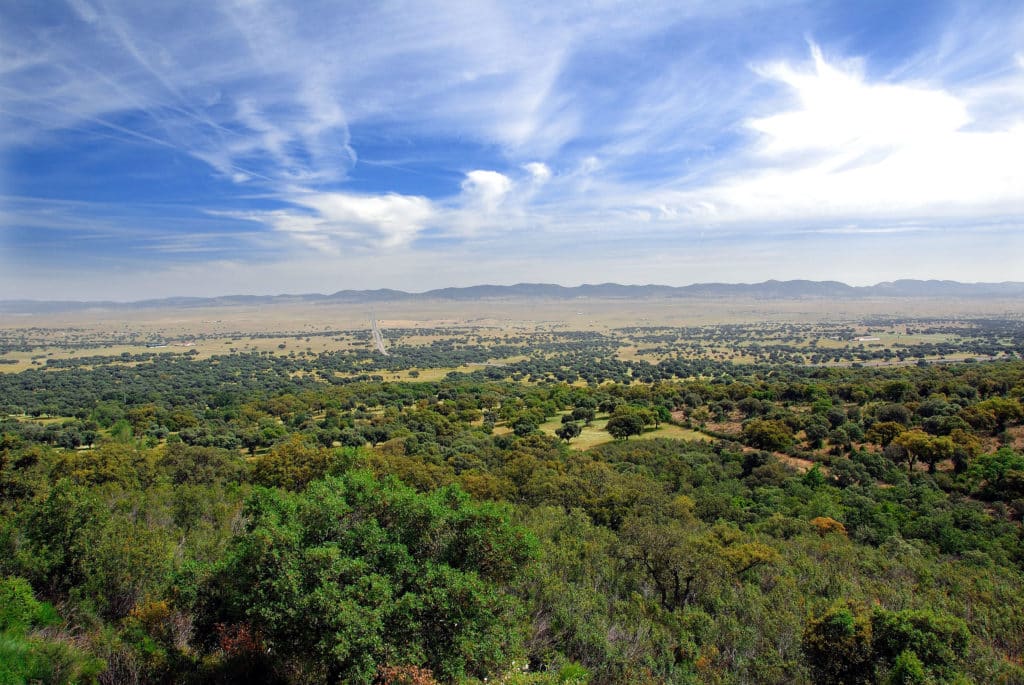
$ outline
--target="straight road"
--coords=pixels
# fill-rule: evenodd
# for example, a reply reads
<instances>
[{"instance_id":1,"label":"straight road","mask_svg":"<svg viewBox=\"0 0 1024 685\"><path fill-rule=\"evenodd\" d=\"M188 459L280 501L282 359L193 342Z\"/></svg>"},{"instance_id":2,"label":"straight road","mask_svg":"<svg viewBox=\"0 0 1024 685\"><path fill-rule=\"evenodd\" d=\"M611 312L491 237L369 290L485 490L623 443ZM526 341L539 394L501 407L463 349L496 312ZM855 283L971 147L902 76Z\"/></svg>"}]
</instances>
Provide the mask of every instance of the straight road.
<instances>
[{"instance_id":1,"label":"straight road","mask_svg":"<svg viewBox=\"0 0 1024 685\"><path fill-rule=\"evenodd\" d=\"M371 318L371 325L374 342L379 352L384 356L388 356L388 353L385 348L384 341L377 322L376 318Z\"/></svg>"}]
</instances>

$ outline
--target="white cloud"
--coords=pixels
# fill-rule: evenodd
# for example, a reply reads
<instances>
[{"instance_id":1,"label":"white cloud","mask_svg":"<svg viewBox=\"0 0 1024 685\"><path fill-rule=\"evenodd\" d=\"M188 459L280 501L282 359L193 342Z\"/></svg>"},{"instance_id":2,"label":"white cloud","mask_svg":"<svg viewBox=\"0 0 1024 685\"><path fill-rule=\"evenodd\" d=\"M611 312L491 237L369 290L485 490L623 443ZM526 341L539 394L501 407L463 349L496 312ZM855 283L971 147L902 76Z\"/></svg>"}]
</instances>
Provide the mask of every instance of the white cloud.
<instances>
[{"instance_id":1,"label":"white cloud","mask_svg":"<svg viewBox=\"0 0 1024 685\"><path fill-rule=\"evenodd\" d=\"M507 197L513 186L510 178L498 172L487 170L474 170L467 173L465 178L461 185L464 204L473 209L487 213L494 213Z\"/></svg>"},{"instance_id":2,"label":"white cloud","mask_svg":"<svg viewBox=\"0 0 1024 685\"><path fill-rule=\"evenodd\" d=\"M98 20L99 16L98 12L87 2L84 0L69 0L69 4L80 18L87 23L92 24Z\"/></svg>"},{"instance_id":3,"label":"white cloud","mask_svg":"<svg viewBox=\"0 0 1024 685\"><path fill-rule=\"evenodd\" d=\"M392 251L409 245L427 228L436 229L439 235L455 236L464 239L486 233L490 235L511 231L521 227L524 212L527 204L541 183L550 176L550 171L544 164L529 165L529 177L517 181L497 171L477 169L466 173L461 184L461 192L439 204L425 197L397 194L358 194L342 192L319 192L300 187L288 187L277 197L289 207L273 211L215 212L210 213L263 223L278 233L290 236L303 245L322 252L337 254L348 248L375 248Z\"/></svg>"},{"instance_id":4,"label":"white cloud","mask_svg":"<svg viewBox=\"0 0 1024 685\"><path fill-rule=\"evenodd\" d=\"M749 121L748 127L762 135L760 152L768 158L794 153L813 152L833 156L856 155L929 143L958 130L969 122L965 104L949 93L921 86L866 82L857 62L836 66L827 62L817 46L812 46L814 70L798 70L785 63L771 65L759 70L767 77L788 85L797 96L800 108Z\"/></svg>"},{"instance_id":5,"label":"white cloud","mask_svg":"<svg viewBox=\"0 0 1024 685\"><path fill-rule=\"evenodd\" d=\"M552 173L550 169L546 164L539 162L531 162L522 166L531 176L534 183L540 186L550 180Z\"/></svg>"},{"instance_id":6,"label":"white cloud","mask_svg":"<svg viewBox=\"0 0 1024 685\"><path fill-rule=\"evenodd\" d=\"M5 47L0 74L0 92L5 102L0 118L0 146L33 144L59 131L101 127L108 138L172 148L209 164L217 173L235 182L294 183L327 183L344 179L355 160L336 76L323 71L324 44L303 39L287 9L262 2L215 6L204 3L151 7L115 0L97 5L83 0L71 2L75 17L63 17L56 11L45 30L6 29L0 20L0 41Z\"/></svg>"},{"instance_id":7,"label":"white cloud","mask_svg":"<svg viewBox=\"0 0 1024 685\"><path fill-rule=\"evenodd\" d=\"M434 219L437 213L431 201L424 197L394 194L378 195L360 195L338 192L297 192L287 199L294 208L261 212L221 212L222 215L263 223L276 231L290 236L302 244L321 252L340 255L345 249L379 248L394 248L407 245Z\"/></svg>"},{"instance_id":8,"label":"white cloud","mask_svg":"<svg viewBox=\"0 0 1024 685\"><path fill-rule=\"evenodd\" d=\"M32 21L10 21L0 4L0 153L19 145L31 152L70 140L77 168L106 168L125 148L107 142L188 154L237 187L208 203L223 215L261 223L244 225L273 245L244 248L258 260L276 250L284 261L309 252L394 256L430 248L428 237L442 237L447 248L479 249L480 274L491 274L496 249L513 261L527 248L556 252L620 238L666 250L705 231L743 241L761 234L919 235L921 249L934 225L952 226L966 234L988 223L1020 226L1024 210L1024 81L1019 14L959 10L976 22L949 23L910 47L846 60L812 46L809 60L798 36L808 18L801 5L766 6L759 0L645 3L642 11L616 3L366 3L315 2L299 5L273 0L226 3L133 3L126 0L71 0L72 12L49 7ZM136 237L163 208L142 209L127 217L99 204L87 218L61 219L68 233L89 237L118 228ZM160 224L162 237L181 231L182 194ZM403 160L350 177L363 150L369 156ZM591 254L580 268L604 269L619 256L613 245L606 262ZM24 228L53 228L40 209ZM18 261L18 252L7 250L0 271ZM200 242L195 249L222 249L221 241ZM813 259L790 263L793 275ZM0 168L0 177L14 177L19 170ZM174 185L200 187L201 178ZM473 169L459 178L451 168Z\"/></svg>"},{"instance_id":9,"label":"white cloud","mask_svg":"<svg viewBox=\"0 0 1024 685\"><path fill-rule=\"evenodd\" d=\"M258 179L316 183L342 181L355 160L348 125L386 123L401 133L462 138L501 149L517 162L555 152L579 134L589 105L565 79L565 71L588 50L613 48L663 29L667 20L717 13L720 3L697 3L680 10L675 3L649 3L644 12L624 12L617 4L567 3L556 6L428 1L410 7L376 2L357 9L346 3L293 3L266 1L224 3L186 2L154 7L122 0L72 0L71 11L49 10L45 28L0 20L0 91L19 94L4 101L7 116L0 114L0 143L19 144L58 131L103 120L123 126L125 114L132 122L120 136L144 135L202 160L229 179L236 170Z\"/></svg>"},{"instance_id":10,"label":"white cloud","mask_svg":"<svg viewBox=\"0 0 1024 685\"><path fill-rule=\"evenodd\" d=\"M226 216L260 222L308 247L336 254L346 247L374 247L393 251L411 244L429 227L438 235L467 240L489 240L505 234L520 232L528 225L536 228L548 221L544 210L533 206L532 200L553 175L550 168L538 161L521 166L524 173L515 178L494 170L478 169L466 172L460 185L460 192L436 203L426 197L395 194L356 194L341 192L317 192L302 188L289 187L277 197L290 208L260 212L222 212Z\"/></svg>"},{"instance_id":11,"label":"white cloud","mask_svg":"<svg viewBox=\"0 0 1024 685\"><path fill-rule=\"evenodd\" d=\"M747 122L757 136L746 165L715 183L691 189L648 194L640 203L673 207L696 223L813 221L823 219L878 218L940 219L961 216L1021 215L1024 211L1024 167L1018 163L1024 153L1024 118L996 131L974 128L967 103L952 92L922 84L871 82L854 65L829 63L817 48L813 50L813 69L802 69L779 63L760 70L763 75L786 85L795 97L795 107Z\"/></svg>"}]
</instances>

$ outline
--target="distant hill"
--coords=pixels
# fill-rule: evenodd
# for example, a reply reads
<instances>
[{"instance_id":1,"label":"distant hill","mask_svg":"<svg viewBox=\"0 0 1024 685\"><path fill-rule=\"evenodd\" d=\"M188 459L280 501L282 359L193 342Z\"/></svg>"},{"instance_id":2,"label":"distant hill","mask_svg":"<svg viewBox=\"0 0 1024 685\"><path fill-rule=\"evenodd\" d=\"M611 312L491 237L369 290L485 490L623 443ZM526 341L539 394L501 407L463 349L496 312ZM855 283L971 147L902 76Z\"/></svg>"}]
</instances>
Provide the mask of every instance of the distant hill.
<instances>
[{"instance_id":1,"label":"distant hill","mask_svg":"<svg viewBox=\"0 0 1024 685\"><path fill-rule=\"evenodd\" d=\"M457 288L445 288L416 293L388 289L366 290L343 290L327 295L314 293L265 296L236 295L206 298L194 297L177 297L130 302L94 301L90 302L66 301L0 300L0 313L17 314L34 314L95 309L159 309L265 305L299 303L336 303L357 304L417 300L439 300L468 301L484 299L649 299L690 298L808 299L925 298L1024 298L1024 282L978 283L963 283L945 280L900 280L868 286L851 286L837 281L771 280L752 284L704 283L677 287L660 285L623 285L611 283L570 287L553 284L522 283L513 285L481 285Z\"/></svg>"}]
</instances>

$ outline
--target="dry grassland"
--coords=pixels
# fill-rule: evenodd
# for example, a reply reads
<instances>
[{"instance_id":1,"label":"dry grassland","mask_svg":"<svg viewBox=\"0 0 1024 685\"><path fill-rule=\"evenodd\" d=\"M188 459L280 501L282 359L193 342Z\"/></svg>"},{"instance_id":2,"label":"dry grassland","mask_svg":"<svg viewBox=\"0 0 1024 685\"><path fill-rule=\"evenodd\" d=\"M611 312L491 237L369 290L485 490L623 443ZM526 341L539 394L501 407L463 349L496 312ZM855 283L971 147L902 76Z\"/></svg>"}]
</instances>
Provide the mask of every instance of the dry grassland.
<instances>
[{"instance_id":1,"label":"dry grassland","mask_svg":"<svg viewBox=\"0 0 1024 685\"><path fill-rule=\"evenodd\" d=\"M0 322L0 334L13 339L26 335L35 342L30 350L1 354L0 372L14 372L46 364L45 360L146 353L193 353L200 358L235 352L267 352L273 354L312 354L373 346L368 334L371 313L376 316L388 345L395 343L389 331L423 329L423 334L403 335L402 345L427 345L446 336L435 334L437 328L478 333L480 346L488 346L504 335L527 335L534 332L583 331L607 332L620 327L677 327L737 323L806 323L853 322L875 317L889 321L882 329L858 326L858 334L877 336L881 346L944 341L948 336L907 335L902 318L1003 316L1020 311L1020 302L995 300L880 299L837 302L823 299L787 300L684 299L600 300L501 299L466 302L443 300L363 304L287 304L201 308L117 310L102 309L41 315L6 315ZM628 345L619 352L619 358L655 361L659 358ZM751 359L711 345L702 354L743 362ZM421 380L437 380L453 369L420 369ZM821 339L818 349L839 349L849 342ZM166 342L164 347L147 347L147 343ZM396 376L409 379L407 371Z\"/></svg>"}]
</instances>

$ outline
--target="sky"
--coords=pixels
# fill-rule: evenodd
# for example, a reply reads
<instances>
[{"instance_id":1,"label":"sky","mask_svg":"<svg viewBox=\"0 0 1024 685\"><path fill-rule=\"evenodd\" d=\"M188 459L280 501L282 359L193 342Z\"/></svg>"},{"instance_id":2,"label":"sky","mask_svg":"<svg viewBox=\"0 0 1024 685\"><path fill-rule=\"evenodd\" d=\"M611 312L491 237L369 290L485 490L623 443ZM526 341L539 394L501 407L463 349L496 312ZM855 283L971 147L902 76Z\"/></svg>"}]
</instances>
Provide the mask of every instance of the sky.
<instances>
[{"instance_id":1,"label":"sky","mask_svg":"<svg viewBox=\"0 0 1024 685\"><path fill-rule=\"evenodd\" d=\"M418 292L439 287L526 282L668 284L805 278L861 285L902 278L1024 282L1024 2L823 0L509 1L372 2L5 0L0 3L0 299L128 300L183 295L304 293L388 287Z\"/></svg>"}]
</instances>

